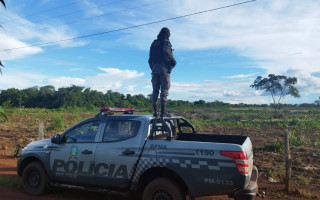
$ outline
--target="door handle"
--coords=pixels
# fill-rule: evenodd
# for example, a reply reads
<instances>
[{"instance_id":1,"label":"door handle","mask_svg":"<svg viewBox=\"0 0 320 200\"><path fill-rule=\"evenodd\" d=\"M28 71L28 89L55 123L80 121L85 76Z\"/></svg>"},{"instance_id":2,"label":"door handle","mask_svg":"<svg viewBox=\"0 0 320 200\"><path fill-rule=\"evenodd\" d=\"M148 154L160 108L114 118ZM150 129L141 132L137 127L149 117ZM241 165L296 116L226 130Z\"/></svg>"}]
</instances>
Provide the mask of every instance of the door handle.
<instances>
[{"instance_id":1,"label":"door handle","mask_svg":"<svg viewBox=\"0 0 320 200\"><path fill-rule=\"evenodd\" d=\"M82 151L82 154L92 154L92 151L90 151L86 149L87 150Z\"/></svg>"},{"instance_id":2,"label":"door handle","mask_svg":"<svg viewBox=\"0 0 320 200\"><path fill-rule=\"evenodd\" d=\"M131 150L127 149L126 150L122 152L122 154L126 155L129 156L127 155L131 155L135 154L135 152Z\"/></svg>"}]
</instances>

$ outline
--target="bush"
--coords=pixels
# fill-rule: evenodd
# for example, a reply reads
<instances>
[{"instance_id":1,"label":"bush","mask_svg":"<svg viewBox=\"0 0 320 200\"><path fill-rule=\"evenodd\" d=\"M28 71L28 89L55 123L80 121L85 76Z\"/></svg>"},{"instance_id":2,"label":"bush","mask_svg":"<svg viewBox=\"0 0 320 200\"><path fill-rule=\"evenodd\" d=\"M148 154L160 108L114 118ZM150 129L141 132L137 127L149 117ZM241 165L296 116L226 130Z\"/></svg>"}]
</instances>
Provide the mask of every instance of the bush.
<instances>
[{"instance_id":1,"label":"bush","mask_svg":"<svg viewBox=\"0 0 320 200\"><path fill-rule=\"evenodd\" d=\"M64 118L60 115L56 116L55 116L53 120L53 124L46 129L48 131L53 131L64 130L65 128L66 127Z\"/></svg>"},{"instance_id":2,"label":"bush","mask_svg":"<svg viewBox=\"0 0 320 200\"><path fill-rule=\"evenodd\" d=\"M295 136L295 132L293 131L289 131L289 137L290 145L293 147L299 147L303 146L307 144L307 140L306 142L303 136L299 137Z\"/></svg>"},{"instance_id":3,"label":"bush","mask_svg":"<svg viewBox=\"0 0 320 200\"><path fill-rule=\"evenodd\" d=\"M266 144L265 149L265 150L270 151L276 152L280 152L284 151L284 142L281 142L277 140L270 144Z\"/></svg>"}]
</instances>

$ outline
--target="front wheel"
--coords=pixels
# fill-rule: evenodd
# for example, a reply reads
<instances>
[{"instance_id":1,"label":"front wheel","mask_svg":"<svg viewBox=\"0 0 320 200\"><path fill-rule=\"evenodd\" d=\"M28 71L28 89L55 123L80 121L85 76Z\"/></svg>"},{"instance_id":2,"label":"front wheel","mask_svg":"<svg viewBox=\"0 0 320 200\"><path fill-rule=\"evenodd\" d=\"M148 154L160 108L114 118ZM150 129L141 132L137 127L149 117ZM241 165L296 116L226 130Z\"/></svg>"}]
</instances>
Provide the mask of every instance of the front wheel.
<instances>
[{"instance_id":1,"label":"front wheel","mask_svg":"<svg viewBox=\"0 0 320 200\"><path fill-rule=\"evenodd\" d=\"M146 187L143 192L143 200L184 200L186 199L184 194L182 191L180 186L175 182L167 178L157 178L149 183Z\"/></svg>"},{"instance_id":2,"label":"front wheel","mask_svg":"<svg viewBox=\"0 0 320 200\"><path fill-rule=\"evenodd\" d=\"M25 168L23 172L22 178L23 182L23 186L26 192L30 195L40 195L45 193L47 189L48 185L48 178L44 168L43 167L40 162L30 162Z\"/></svg>"}]
</instances>

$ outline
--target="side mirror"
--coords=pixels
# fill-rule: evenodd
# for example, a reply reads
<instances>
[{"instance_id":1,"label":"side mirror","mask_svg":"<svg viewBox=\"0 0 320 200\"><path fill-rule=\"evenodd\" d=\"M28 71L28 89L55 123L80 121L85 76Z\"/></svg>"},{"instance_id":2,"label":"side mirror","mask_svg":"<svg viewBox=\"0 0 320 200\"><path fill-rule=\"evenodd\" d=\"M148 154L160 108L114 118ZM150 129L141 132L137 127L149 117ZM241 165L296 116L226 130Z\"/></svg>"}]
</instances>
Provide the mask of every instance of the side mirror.
<instances>
[{"instance_id":1,"label":"side mirror","mask_svg":"<svg viewBox=\"0 0 320 200\"><path fill-rule=\"evenodd\" d=\"M60 134L58 134L54 135L51 139L51 142L55 144L60 144L61 143L60 138Z\"/></svg>"}]
</instances>

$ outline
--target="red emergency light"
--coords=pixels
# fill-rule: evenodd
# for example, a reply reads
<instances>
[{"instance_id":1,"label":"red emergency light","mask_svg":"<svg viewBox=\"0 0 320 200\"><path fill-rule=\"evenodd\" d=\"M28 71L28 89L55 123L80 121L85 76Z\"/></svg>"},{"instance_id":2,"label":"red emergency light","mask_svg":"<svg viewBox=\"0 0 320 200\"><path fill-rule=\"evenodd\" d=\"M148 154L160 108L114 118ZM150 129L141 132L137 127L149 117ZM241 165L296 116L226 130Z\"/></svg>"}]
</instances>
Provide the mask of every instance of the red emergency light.
<instances>
[{"instance_id":1,"label":"red emergency light","mask_svg":"<svg viewBox=\"0 0 320 200\"><path fill-rule=\"evenodd\" d=\"M132 114L134 113L132 112L136 110L133 108L117 108L105 107L101 107L100 110L100 114L105 115L113 115L114 112L123 112L125 114Z\"/></svg>"}]
</instances>

